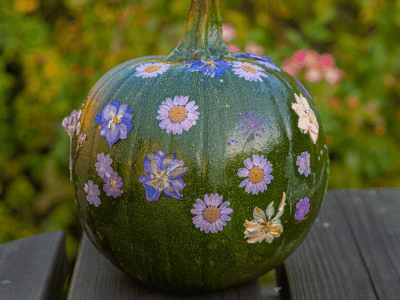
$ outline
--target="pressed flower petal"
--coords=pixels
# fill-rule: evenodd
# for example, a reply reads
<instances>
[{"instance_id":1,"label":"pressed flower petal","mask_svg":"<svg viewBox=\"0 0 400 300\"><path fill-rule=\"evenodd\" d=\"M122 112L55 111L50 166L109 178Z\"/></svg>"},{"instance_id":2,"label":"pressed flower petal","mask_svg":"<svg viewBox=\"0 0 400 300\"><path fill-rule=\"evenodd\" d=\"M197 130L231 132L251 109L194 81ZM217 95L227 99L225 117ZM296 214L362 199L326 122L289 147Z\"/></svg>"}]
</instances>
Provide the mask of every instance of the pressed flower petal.
<instances>
[{"instance_id":1,"label":"pressed flower petal","mask_svg":"<svg viewBox=\"0 0 400 300\"><path fill-rule=\"evenodd\" d=\"M249 173L250 170L246 168L241 168L238 170L238 174L236 174L240 177L246 177L250 174Z\"/></svg>"},{"instance_id":2,"label":"pressed flower petal","mask_svg":"<svg viewBox=\"0 0 400 300\"><path fill-rule=\"evenodd\" d=\"M250 179L246 179L242 181L239 185L239 187L243 187L248 185L250 181L248 180Z\"/></svg>"},{"instance_id":3,"label":"pressed flower petal","mask_svg":"<svg viewBox=\"0 0 400 300\"><path fill-rule=\"evenodd\" d=\"M127 126L123 123L121 123L117 125L117 129L119 132L119 138L121 139L125 139L127 138L128 130Z\"/></svg>"},{"instance_id":4,"label":"pressed flower petal","mask_svg":"<svg viewBox=\"0 0 400 300\"><path fill-rule=\"evenodd\" d=\"M246 168L250 170L254 165L253 164L253 163L250 158L246 158L248 159L244 160L244 164Z\"/></svg>"}]
</instances>

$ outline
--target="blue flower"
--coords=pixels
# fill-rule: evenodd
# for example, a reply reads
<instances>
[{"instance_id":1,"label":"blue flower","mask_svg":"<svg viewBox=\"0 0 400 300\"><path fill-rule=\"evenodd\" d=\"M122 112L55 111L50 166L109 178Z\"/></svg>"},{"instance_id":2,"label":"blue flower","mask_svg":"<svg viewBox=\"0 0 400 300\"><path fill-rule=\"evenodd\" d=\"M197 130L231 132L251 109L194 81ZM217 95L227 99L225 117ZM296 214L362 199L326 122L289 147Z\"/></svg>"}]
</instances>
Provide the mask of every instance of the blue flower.
<instances>
[{"instance_id":1,"label":"blue flower","mask_svg":"<svg viewBox=\"0 0 400 300\"><path fill-rule=\"evenodd\" d=\"M209 77L213 78L221 76L225 73L225 71L231 68L232 68L232 64L228 62L221 59L216 59L212 58L211 60L203 60L191 62L188 64L190 64L189 71L194 72L200 71L203 74Z\"/></svg>"},{"instance_id":2,"label":"blue flower","mask_svg":"<svg viewBox=\"0 0 400 300\"><path fill-rule=\"evenodd\" d=\"M128 104L124 104L120 105L118 101L113 101L112 103L105 106L100 114L96 115L95 121L101 125L100 136L104 137L107 141L110 147L114 144L120 139L126 139L128 133L132 128L133 126L131 122L132 118L133 118L132 109L128 109Z\"/></svg>"},{"instance_id":3,"label":"blue flower","mask_svg":"<svg viewBox=\"0 0 400 300\"><path fill-rule=\"evenodd\" d=\"M247 59L257 60L258 62L258 63L262 64L268 68L273 70L280 71L282 70L276 66L275 63L272 62L269 56L261 56L256 54L250 53L246 53L248 54L237 54L236 57Z\"/></svg>"},{"instance_id":4,"label":"blue flower","mask_svg":"<svg viewBox=\"0 0 400 300\"><path fill-rule=\"evenodd\" d=\"M184 161L177 159L173 154L165 155L161 150L147 154L143 164L145 172L149 173L140 175L140 181L144 186L147 200L150 202L158 200L162 192L167 196L175 198L179 200L183 200L183 196L178 192L186 186L182 178L188 171L188 167L184 166Z\"/></svg>"}]
</instances>

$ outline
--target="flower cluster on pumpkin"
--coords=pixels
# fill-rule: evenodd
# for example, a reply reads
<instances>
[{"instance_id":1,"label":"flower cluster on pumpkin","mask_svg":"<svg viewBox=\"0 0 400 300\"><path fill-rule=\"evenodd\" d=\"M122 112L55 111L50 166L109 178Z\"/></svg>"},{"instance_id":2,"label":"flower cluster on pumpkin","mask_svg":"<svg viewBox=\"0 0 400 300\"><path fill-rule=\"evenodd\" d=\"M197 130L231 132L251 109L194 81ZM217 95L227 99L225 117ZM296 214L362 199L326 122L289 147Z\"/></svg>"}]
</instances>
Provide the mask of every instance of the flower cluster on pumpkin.
<instances>
[{"instance_id":1,"label":"flower cluster on pumpkin","mask_svg":"<svg viewBox=\"0 0 400 300\"><path fill-rule=\"evenodd\" d=\"M143 162L144 174L140 175L139 181L143 184L147 201L154 202L158 200L162 194L179 200L183 200L182 190L186 187L183 177L189 170L184 161L176 157L173 153L167 154L160 150L147 154ZM159 127L174 135L181 134L195 125L200 115L195 101L189 101L189 96L176 96L172 99L168 98L160 104L157 114L156 119L160 121ZM218 194L205 194L202 199L197 198L190 213L195 215L192 221L195 227L206 233L216 233L222 230L231 219L230 215L233 211L228 200L223 203L223 196ZM104 106L102 112L96 115L95 120L100 126L100 136L105 138L110 148L120 139L126 139L132 127L133 110L128 108L128 104L120 104L117 100ZM244 233L248 243L253 243L265 241L270 243L283 232L283 226L280 219L284 211L286 194L284 193L277 213L274 217L274 202L270 203L265 213L258 207L254 208L252 221L246 221L244 225L246 229ZM265 192L274 178L273 174L273 165L262 155L254 155L243 160L244 168L238 168L237 176L244 179L240 182L239 187L245 187L244 191L254 195ZM231 69L238 76L250 81L260 81L267 76L262 67L245 61L227 62L220 59L211 59L207 61L195 61L188 64L190 72L200 72L205 76L213 78L222 76L226 70ZM122 178L110 167L113 161L109 154L102 153L97 155L96 170L99 176L104 181L103 190L107 196L116 198L121 196ZM299 117L298 126L301 132L309 135L314 145L318 137L319 126L314 112L310 107L306 98L302 95L293 94L296 102L292 104L292 108ZM258 116L250 110L245 116L239 113L242 118L238 123L241 127L243 138L251 137L253 140L262 136L267 125L262 116ZM137 67L135 76L146 79L155 77L167 71L171 65L164 63L146 63ZM82 111L73 111L71 115L64 119L63 125L72 140L73 133L79 131ZM84 186L87 201L96 207L101 204L99 188L91 179ZM309 152L302 152L297 158L298 173L307 177L311 174L310 157ZM246 60L255 60L269 69L277 71L282 71L272 63L269 57L248 53L237 57ZM295 219L299 222L303 220L309 212L310 205L308 197L299 200L296 206ZM87 135L79 135L77 151L81 146ZM305 92L308 93L303 86L299 83Z\"/></svg>"},{"instance_id":2,"label":"flower cluster on pumpkin","mask_svg":"<svg viewBox=\"0 0 400 300\"><path fill-rule=\"evenodd\" d=\"M121 188L123 184L122 178L115 172L111 166L113 161L109 154L101 153L97 155L97 162L95 163L95 167L98 175L103 181L103 190L106 194L107 198L111 196L117 198L122 194ZM87 194L86 198L89 204L93 205L97 207L102 203L99 197L100 191L98 185L94 184L92 180L88 180L84 187L84 190Z\"/></svg>"}]
</instances>

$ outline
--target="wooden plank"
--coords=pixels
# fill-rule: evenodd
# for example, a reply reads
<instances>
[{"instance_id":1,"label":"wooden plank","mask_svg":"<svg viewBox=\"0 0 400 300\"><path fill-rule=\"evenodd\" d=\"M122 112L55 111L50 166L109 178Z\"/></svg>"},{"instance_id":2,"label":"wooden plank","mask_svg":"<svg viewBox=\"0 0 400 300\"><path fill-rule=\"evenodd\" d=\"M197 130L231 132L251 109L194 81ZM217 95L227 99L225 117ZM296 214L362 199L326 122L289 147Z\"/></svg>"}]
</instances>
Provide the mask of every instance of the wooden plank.
<instances>
[{"instance_id":1,"label":"wooden plank","mask_svg":"<svg viewBox=\"0 0 400 300\"><path fill-rule=\"evenodd\" d=\"M197 300L251 300L255 299L278 300L278 292L272 289L262 291L265 297L261 295L258 279L243 285L226 289L219 292L201 295L189 296L175 295L156 290L133 279L115 267L104 258L91 243L84 233L81 243L68 294L68 300L92 299L101 300L123 300L127 299L132 300L174 300L178 299Z\"/></svg>"},{"instance_id":2,"label":"wooden plank","mask_svg":"<svg viewBox=\"0 0 400 300\"><path fill-rule=\"evenodd\" d=\"M290 293L292 299L397 299L400 295L400 189L390 189L388 190L358 190L328 191L324 205L316 221L306 239L284 263L289 291L282 290L283 293Z\"/></svg>"},{"instance_id":3,"label":"wooden plank","mask_svg":"<svg viewBox=\"0 0 400 300\"><path fill-rule=\"evenodd\" d=\"M0 299L15 300L35 299L42 300L59 299L67 274L67 261L65 249L65 239L63 231L56 231L48 232L20 240L8 242L0 246Z\"/></svg>"}]
</instances>

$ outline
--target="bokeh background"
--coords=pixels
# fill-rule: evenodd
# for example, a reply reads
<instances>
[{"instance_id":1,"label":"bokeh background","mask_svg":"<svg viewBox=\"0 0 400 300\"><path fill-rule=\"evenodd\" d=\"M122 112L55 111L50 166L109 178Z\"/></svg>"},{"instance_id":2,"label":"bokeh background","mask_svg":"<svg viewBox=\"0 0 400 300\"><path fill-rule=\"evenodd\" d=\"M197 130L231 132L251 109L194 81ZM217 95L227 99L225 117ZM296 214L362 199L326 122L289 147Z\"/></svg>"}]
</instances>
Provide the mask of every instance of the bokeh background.
<instances>
[{"instance_id":1,"label":"bokeh background","mask_svg":"<svg viewBox=\"0 0 400 300\"><path fill-rule=\"evenodd\" d=\"M169 54L176 46L183 31L184 23L190 0L4 0L0 6L0 243L55 229L63 229L66 233L66 245L69 262L72 268L77 252L81 229L75 208L72 186L69 180L69 137L61 125L61 120L74 109L79 108L93 84L108 70L126 60L147 55ZM331 163L330 189L347 188L400 187L400 0L273 0L219 0L224 23L224 38L232 51L250 52L271 57L273 61L300 80L310 92L322 118L330 151Z\"/></svg>"}]
</instances>

